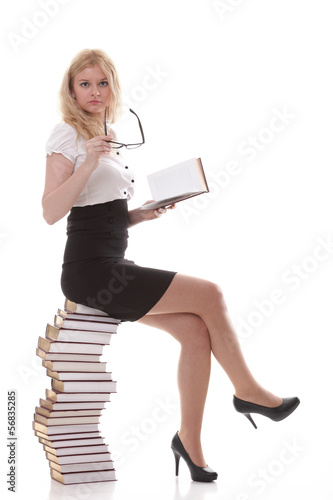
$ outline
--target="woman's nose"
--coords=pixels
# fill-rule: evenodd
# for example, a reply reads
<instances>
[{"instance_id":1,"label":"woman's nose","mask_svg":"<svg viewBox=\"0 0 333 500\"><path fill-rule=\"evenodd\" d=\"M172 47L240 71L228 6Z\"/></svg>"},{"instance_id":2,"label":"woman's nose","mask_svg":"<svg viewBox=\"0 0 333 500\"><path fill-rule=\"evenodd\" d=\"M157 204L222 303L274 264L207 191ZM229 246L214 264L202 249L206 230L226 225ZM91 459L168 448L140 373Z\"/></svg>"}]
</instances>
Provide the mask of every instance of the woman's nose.
<instances>
[{"instance_id":1,"label":"woman's nose","mask_svg":"<svg viewBox=\"0 0 333 500\"><path fill-rule=\"evenodd\" d=\"M97 86L95 87L92 86L91 91L92 94L95 95L100 95L100 91L98 87Z\"/></svg>"}]
</instances>

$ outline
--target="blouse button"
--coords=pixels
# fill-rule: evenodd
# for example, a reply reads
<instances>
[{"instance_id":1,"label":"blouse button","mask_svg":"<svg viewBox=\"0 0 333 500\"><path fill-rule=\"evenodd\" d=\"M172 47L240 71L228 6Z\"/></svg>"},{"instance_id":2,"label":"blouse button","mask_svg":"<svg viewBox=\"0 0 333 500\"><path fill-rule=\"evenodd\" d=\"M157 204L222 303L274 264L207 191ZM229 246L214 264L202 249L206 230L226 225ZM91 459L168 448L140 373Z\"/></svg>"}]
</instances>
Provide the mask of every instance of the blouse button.
<instances>
[{"instance_id":1,"label":"blouse button","mask_svg":"<svg viewBox=\"0 0 333 500\"><path fill-rule=\"evenodd\" d=\"M128 192L124 191L124 195L128 194L126 193Z\"/></svg>"},{"instance_id":2,"label":"blouse button","mask_svg":"<svg viewBox=\"0 0 333 500\"><path fill-rule=\"evenodd\" d=\"M134 179L131 179L131 182L134 183L135 182Z\"/></svg>"},{"instance_id":3,"label":"blouse button","mask_svg":"<svg viewBox=\"0 0 333 500\"><path fill-rule=\"evenodd\" d=\"M125 165L125 169L128 169L130 167L126 166Z\"/></svg>"},{"instance_id":4,"label":"blouse button","mask_svg":"<svg viewBox=\"0 0 333 500\"><path fill-rule=\"evenodd\" d=\"M120 154L117 150L116 154L119 155Z\"/></svg>"},{"instance_id":5,"label":"blouse button","mask_svg":"<svg viewBox=\"0 0 333 500\"><path fill-rule=\"evenodd\" d=\"M109 221L112 225L115 221L115 217L111 217L109 220Z\"/></svg>"}]
</instances>

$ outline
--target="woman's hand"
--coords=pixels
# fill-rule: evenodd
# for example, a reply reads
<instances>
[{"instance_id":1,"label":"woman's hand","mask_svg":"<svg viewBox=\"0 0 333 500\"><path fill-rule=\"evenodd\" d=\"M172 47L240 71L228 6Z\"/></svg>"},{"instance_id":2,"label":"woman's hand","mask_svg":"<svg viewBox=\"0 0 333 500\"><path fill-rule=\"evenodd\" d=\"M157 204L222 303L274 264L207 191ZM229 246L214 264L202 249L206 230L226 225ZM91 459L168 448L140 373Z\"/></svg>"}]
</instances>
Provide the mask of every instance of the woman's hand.
<instances>
[{"instance_id":1,"label":"woman's hand","mask_svg":"<svg viewBox=\"0 0 333 500\"><path fill-rule=\"evenodd\" d=\"M138 223L150 220L153 220L160 217L167 212L167 210L176 208L174 203L166 208L161 208L153 210L146 210L135 209L129 212L130 226L132 226ZM149 203L151 203L155 200L148 200L143 206Z\"/></svg>"},{"instance_id":2,"label":"woman's hand","mask_svg":"<svg viewBox=\"0 0 333 500\"><path fill-rule=\"evenodd\" d=\"M114 139L109 135L104 135L102 136L97 136L87 141L86 147L87 151L85 163L87 167L94 171L98 166L101 156L106 154L110 152L112 148L111 143L107 142Z\"/></svg>"},{"instance_id":3,"label":"woman's hand","mask_svg":"<svg viewBox=\"0 0 333 500\"><path fill-rule=\"evenodd\" d=\"M144 211L145 210L140 210L141 214L141 217L143 221L150 220L152 220L160 217L167 212L167 210L176 208L174 203L173 205L171 205L166 208L159 208L154 210L150 210ZM150 200L143 204L143 206L147 204L151 203L155 200Z\"/></svg>"}]
</instances>

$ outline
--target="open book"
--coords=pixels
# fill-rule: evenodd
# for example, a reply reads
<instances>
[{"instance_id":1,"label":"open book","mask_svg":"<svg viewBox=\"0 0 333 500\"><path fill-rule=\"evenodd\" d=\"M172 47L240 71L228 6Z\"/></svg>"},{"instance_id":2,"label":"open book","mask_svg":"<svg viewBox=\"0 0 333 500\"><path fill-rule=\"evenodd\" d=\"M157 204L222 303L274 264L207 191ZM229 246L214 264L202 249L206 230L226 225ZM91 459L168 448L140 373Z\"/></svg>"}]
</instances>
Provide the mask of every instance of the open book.
<instances>
[{"instance_id":1,"label":"open book","mask_svg":"<svg viewBox=\"0 0 333 500\"><path fill-rule=\"evenodd\" d=\"M147 176L147 179L154 202L141 206L139 210L150 210L168 206L178 202L203 193L209 192L208 186L200 157L191 159L161 170Z\"/></svg>"}]
</instances>

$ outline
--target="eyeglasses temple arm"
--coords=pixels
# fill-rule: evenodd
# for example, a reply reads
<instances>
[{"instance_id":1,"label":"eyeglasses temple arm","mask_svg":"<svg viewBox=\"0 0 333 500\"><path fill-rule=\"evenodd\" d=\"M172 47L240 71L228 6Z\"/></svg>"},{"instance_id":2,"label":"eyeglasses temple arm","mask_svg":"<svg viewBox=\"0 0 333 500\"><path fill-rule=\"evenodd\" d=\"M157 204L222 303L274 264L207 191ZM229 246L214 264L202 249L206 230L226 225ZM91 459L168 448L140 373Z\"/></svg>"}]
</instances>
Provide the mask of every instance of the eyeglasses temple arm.
<instances>
[{"instance_id":1,"label":"eyeglasses temple arm","mask_svg":"<svg viewBox=\"0 0 333 500\"><path fill-rule=\"evenodd\" d=\"M107 126L106 121L107 107L105 109L104 123L104 127L105 135L107 135Z\"/></svg>"},{"instance_id":2,"label":"eyeglasses temple arm","mask_svg":"<svg viewBox=\"0 0 333 500\"><path fill-rule=\"evenodd\" d=\"M139 125L140 131L142 136L143 144L145 141L145 139L142 127L141 122L137 114L130 108L129 107L129 111L133 113L137 118Z\"/></svg>"}]
</instances>

